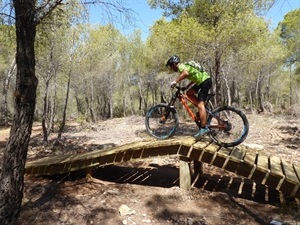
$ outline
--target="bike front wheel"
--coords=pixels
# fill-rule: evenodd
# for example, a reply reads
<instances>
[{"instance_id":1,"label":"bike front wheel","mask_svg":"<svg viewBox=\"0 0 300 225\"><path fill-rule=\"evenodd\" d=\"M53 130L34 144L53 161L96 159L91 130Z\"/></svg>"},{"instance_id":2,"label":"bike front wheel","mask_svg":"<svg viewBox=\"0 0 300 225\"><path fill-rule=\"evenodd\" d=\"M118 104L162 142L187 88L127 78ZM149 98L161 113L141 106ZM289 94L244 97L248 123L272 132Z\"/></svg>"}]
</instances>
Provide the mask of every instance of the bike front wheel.
<instances>
[{"instance_id":1,"label":"bike front wheel","mask_svg":"<svg viewBox=\"0 0 300 225\"><path fill-rule=\"evenodd\" d=\"M248 134L249 130L249 123L247 118L244 113L240 110L230 106L224 106L218 108L214 110L209 114L207 123L210 130L210 135L214 142L219 145L225 147L231 147L236 146L243 142L246 138Z\"/></svg>"},{"instance_id":2,"label":"bike front wheel","mask_svg":"<svg viewBox=\"0 0 300 225\"><path fill-rule=\"evenodd\" d=\"M174 135L175 132L179 124L179 121L177 113L175 109L171 107L166 104L158 104L149 109L146 114L145 121L146 129L149 135L161 140L166 139Z\"/></svg>"}]
</instances>

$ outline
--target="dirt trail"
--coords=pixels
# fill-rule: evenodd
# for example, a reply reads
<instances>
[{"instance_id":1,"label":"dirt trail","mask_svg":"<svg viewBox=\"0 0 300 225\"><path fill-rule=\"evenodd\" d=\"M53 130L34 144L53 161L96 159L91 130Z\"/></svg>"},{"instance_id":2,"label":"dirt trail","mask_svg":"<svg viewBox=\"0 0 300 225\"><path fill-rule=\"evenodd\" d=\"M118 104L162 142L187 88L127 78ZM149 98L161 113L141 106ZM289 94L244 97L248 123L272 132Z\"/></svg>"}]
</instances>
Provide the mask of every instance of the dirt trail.
<instances>
[{"instance_id":1,"label":"dirt trail","mask_svg":"<svg viewBox=\"0 0 300 225\"><path fill-rule=\"evenodd\" d=\"M201 180L195 184L191 191L187 192L178 188L178 169L179 163L177 157L160 157L152 159L132 161L115 166L108 166L94 171L94 179L86 180L82 171L61 176L43 177L25 176L24 198L20 220L17 225L46 224L82 225L87 224L111 225L122 224L160 224L164 225L173 224L204 224L208 225L223 224L245 224L249 225L268 224L271 220L284 221L294 225L300 223L300 214L296 199L283 196L275 190L270 190L266 187L209 165L205 165L205 173ZM68 123L67 130L59 147L50 146L46 148L42 146L42 135L39 123L34 125L28 155L29 160L51 155L70 154L104 148L142 140L149 138L145 131L143 117L129 117L103 121L96 124L90 124ZM300 157L300 124L299 119L285 119L277 116L255 115L248 115L250 123L250 132L245 144L258 150L284 158L292 163L298 164ZM0 131L0 144L2 150L5 146L9 133L8 129ZM181 123L177 135L186 134L191 131L191 124ZM50 143L56 136L50 135ZM3 150L0 154L1 158Z\"/></svg>"}]
</instances>

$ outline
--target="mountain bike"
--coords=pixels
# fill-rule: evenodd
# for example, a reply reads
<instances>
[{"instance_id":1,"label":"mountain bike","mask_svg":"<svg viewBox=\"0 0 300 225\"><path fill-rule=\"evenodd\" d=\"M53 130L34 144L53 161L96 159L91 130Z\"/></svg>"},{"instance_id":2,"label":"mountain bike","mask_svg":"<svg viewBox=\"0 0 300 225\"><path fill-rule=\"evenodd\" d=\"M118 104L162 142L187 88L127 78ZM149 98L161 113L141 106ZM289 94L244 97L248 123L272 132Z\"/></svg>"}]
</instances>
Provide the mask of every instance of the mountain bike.
<instances>
[{"instance_id":1,"label":"mountain bike","mask_svg":"<svg viewBox=\"0 0 300 225\"><path fill-rule=\"evenodd\" d=\"M214 95L211 92L205 102L205 106L207 114L207 125L210 131L208 134L216 145L227 147L237 146L245 140L249 131L249 123L247 118L244 113L240 110L231 106L222 106L214 109L210 100ZM172 93L172 97L168 104L166 103L160 103L150 108L146 113L145 120L146 129L149 134L155 138L161 140L170 138L174 135L179 125L179 116L175 105L177 98L186 110L191 119L195 122L199 129L201 128L199 113L193 113L188 104L188 102L197 107L197 104L192 101L184 92L185 88L176 86L177 91Z\"/></svg>"}]
</instances>

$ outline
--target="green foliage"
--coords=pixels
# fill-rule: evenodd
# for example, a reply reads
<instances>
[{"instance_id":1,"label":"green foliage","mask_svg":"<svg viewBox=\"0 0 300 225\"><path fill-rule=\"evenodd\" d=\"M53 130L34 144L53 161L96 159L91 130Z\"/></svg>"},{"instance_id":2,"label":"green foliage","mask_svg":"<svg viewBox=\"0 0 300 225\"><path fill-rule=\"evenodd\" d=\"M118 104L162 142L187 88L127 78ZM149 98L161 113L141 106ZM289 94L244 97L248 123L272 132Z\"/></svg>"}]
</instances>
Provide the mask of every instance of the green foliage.
<instances>
[{"instance_id":1,"label":"green foliage","mask_svg":"<svg viewBox=\"0 0 300 225\"><path fill-rule=\"evenodd\" d=\"M288 61L291 63L298 62L300 62L300 9L298 9L288 13L284 16L284 20L279 24L279 28L281 29L281 36L284 44L286 45L290 52Z\"/></svg>"},{"instance_id":2,"label":"green foliage","mask_svg":"<svg viewBox=\"0 0 300 225\"><path fill-rule=\"evenodd\" d=\"M13 113L13 106L12 102L14 97L12 93L14 89L15 79L15 73L10 73L14 71L13 69L15 65L15 53L16 45L14 27L5 25L0 25L0 84L1 82L0 89L0 93L3 95L0 95L0 109L6 108L6 106L8 111L4 110L0 112L0 118L7 113L8 118L13 118L12 111ZM7 99L8 103L5 103L4 99Z\"/></svg>"},{"instance_id":3,"label":"green foliage","mask_svg":"<svg viewBox=\"0 0 300 225\"><path fill-rule=\"evenodd\" d=\"M166 16L173 16L177 17L180 16L181 12L185 9L189 7L190 7L193 2L194 1L188 0L166 0L148 0L148 4L153 8L160 8L164 10L165 11L164 14Z\"/></svg>"},{"instance_id":4,"label":"green foliage","mask_svg":"<svg viewBox=\"0 0 300 225\"><path fill-rule=\"evenodd\" d=\"M183 60L190 59L196 60L204 64L214 78L216 87L224 100L230 104L230 99L241 99L237 90L245 90L245 93L253 92L256 99L260 96L261 101L264 94L264 88L268 87L268 91L265 96L269 96L269 86L270 77L276 76L277 68L281 66L283 60L286 55L286 51L282 47L277 32L272 33L269 31L267 22L256 14L271 7L274 1L270 0L252 1L242 1L238 0L228 1L223 0L217 1L197 0L184 2L183 9L179 15L176 10L178 1L172 1L156 0L151 2L152 7L159 7L173 14L174 18L170 23L163 19L157 22L152 29L152 34L150 38L150 45L155 49L159 49L159 53L164 56L166 62L167 55L179 54ZM165 43L168 43L168 47L163 47Z\"/></svg>"},{"instance_id":5,"label":"green foliage","mask_svg":"<svg viewBox=\"0 0 300 225\"><path fill-rule=\"evenodd\" d=\"M141 37L141 32L137 30L129 36L125 37L111 24L103 25L77 24L79 20L84 21L85 9L75 2L71 4L63 5L39 26L36 40L36 67L39 84L37 107L38 111L42 111L47 82L50 84L48 104L55 104L57 116L63 108L66 92L68 77L71 73L71 88L68 115L74 117L79 117L86 120L92 120L93 114L96 119L103 119L114 116L121 116L135 114L143 114L150 105L160 102L163 97L169 99L169 83L179 74L171 73L165 65L168 58L173 54L177 54L181 57L182 61L193 60L200 62L214 78L218 78L223 101L231 102L237 102L245 104L258 104L258 92L262 92L263 99L276 103L286 102L289 97L289 74L283 66L283 61L289 57L296 59L299 43L299 30L297 25L298 11L286 15L285 19L281 24L281 28L270 32L267 22L256 13L267 9L275 1L248 1L240 0L224 1L191 0L178 1L148 0L152 7L159 7L165 10L165 15L171 15L168 19L162 18L153 24L150 35L145 42ZM5 71L11 62L6 55L14 56L14 42L1 35L0 40L0 61L1 71ZM293 71L294 81L297 85L299 79L298 70ZM7 30L13 30L13 27L1 27L0 32ZM280 40L284 40L283 46Z\"/></svg>"},{"instance_id":6,"label":"green foliage","mask_svg":"<svg viewBox=\"0 0 300 225\"><path fill-rule=\"evenodd\" d=\"M3 69L7 70L15 56L15 44L16 46L14 27L12 26L4 25L0 25L0 65L2 65L0 68Z\"/></svg>"}]
</instances>

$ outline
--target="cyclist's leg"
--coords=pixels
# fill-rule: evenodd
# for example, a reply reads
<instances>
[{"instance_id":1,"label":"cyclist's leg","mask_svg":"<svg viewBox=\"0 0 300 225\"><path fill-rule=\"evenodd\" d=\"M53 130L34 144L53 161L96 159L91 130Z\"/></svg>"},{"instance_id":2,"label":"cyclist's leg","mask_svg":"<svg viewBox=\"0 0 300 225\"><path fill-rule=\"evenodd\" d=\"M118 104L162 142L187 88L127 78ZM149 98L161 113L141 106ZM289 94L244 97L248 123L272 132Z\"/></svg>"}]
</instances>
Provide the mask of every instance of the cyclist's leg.
<instances>
[{"instance_id":1,"label":"cyclist's leg","mask_svg":"<svg viewBox=\"0 0 300 225\"><path fill-rule=\"evenodd\" d=\"M210 87L211 89L212 83L212 82L210 78L209 78L199 85L200 86L200 90L198 92L198 108L200 116L201 126L203 128L207 127L206 126L206 118L205 102L207 98Z\"/></svg>"},{"instance_id":2,"label":"cyclist's leg","mask_svg":"<svg viewBox=\"0 0 300 225\"><path fill-rule=\"evenodd\" d=\"M201 128L205 128L206 126L206 120L207 116L206 118L205 102L203 101L199 101L198 104L198 109L200 118Z\"/></svg>"},{"instance_id":3,"label":"cyclist's leg","mask_svg":"<svg viewBox=\"0 0 300 225\"><path fill-rule=\"evenodd\" d=\"M193 103L197 105L198 103L198 99L196 95L194 94L197 94L197 91L196 91L192 88L190 88L186 93L188 97ZM195 86L194 84L193 88L194 86Z\"/></svg>"},{"instance_id":4,"label":"cyclist's leg","mask_svg":"<svg viewBox=\"0 0 300 225\"><path fill-rule=\"evenodd\" d=\"M201 127L197 133L193 136L197 139L206 134L210 131L208 127L206 126L206 122L207 118L206 115L205 102L207 98L210 87L211 89L212 83L210 78L209 78L195 88L199 88L198 91L198 107L201 125Z\"/></svg>"}]
</instances>

